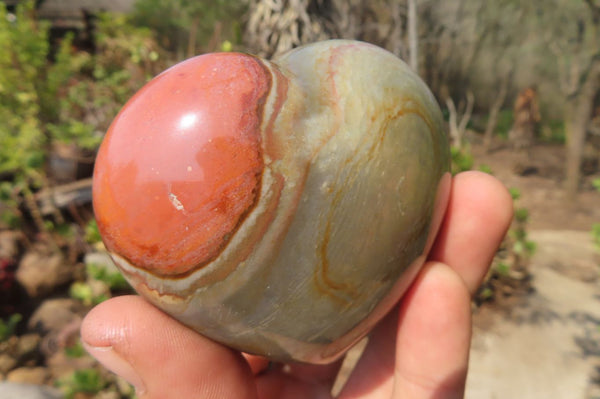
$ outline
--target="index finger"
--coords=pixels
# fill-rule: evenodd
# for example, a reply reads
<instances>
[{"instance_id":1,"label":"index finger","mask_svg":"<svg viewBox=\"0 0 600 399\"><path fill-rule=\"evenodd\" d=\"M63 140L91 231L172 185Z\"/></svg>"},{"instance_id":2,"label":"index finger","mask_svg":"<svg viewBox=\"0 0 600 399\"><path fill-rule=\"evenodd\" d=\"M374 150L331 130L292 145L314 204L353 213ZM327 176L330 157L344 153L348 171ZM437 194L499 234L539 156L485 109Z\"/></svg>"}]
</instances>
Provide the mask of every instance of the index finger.
<instances>
[{"instance_id":1,"label":"index finger","mask_svg":"<svg viewBox=\"0 0 600 399\"><path fill-rule=\"evenodd\" d=\"M454 177L446 215L430 254L429 259L447 264L460 275L472 294L476 291L486 274L495 253L511 223L513 212L512 198L504 185L496 178L486 173L473 171L459 173Z\"/></svg>"}]
</instances>

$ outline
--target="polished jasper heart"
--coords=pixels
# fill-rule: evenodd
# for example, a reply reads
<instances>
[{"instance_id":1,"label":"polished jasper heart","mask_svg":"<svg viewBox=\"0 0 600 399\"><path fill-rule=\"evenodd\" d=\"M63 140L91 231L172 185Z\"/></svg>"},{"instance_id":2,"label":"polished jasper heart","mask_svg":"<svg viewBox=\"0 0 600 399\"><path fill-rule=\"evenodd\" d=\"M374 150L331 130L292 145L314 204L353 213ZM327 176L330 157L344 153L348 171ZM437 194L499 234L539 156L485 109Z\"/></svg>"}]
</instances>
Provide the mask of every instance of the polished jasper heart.
<instances>
[{"instance_id":1,"label":"polished jasper heart","mask_svg":"<svg viewBox=\"0 0 600 399\"><path fill-rule=\"evenodd\" d=\"M323 363L333 360L364 335L397 303L420 269L445 209L449 187L449 151L439 108L425 84L399 59L378 47L355 41L328 41L302 47L270 62L240 53L207 54L184 61L154 78L127 103L112 124L99 151L94 174L94 208L103 240L123 274L138 292L155 305L202 334L237 349L278 360Z\"/></svg>"}]
</instances>

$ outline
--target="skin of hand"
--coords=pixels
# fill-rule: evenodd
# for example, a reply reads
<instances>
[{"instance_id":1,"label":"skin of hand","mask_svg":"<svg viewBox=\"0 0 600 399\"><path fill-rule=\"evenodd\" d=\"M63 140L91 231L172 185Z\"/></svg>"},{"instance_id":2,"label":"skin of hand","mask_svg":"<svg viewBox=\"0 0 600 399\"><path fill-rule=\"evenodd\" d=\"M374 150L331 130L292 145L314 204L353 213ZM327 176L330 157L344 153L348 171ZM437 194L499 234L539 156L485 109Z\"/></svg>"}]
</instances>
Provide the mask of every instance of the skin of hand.
<instances>
[{"instance_id":1,"label":"skin of hand","mask_svg":"<svg viewBox=\"0 0 600 399\"><path fill-rule=\"evenodd\" d=\"M345 399L422 399L463 398L471 336L471 298L484 278L494 255L512 220L512 200L506 188L492 176L479 172L464 172L454 177L447 212L429 257L418 277L400 303L373 331L363 354L338 397ZM122 296L105 301L88 313L80 330L84 347L106 367L133 384L140 399L177 398L310 399L331 398L331 389L342 361L327 365L294 364L274 367L264 358L242 354L212 341L187 328L137 296Z\"/></svg>"}]
</instances>

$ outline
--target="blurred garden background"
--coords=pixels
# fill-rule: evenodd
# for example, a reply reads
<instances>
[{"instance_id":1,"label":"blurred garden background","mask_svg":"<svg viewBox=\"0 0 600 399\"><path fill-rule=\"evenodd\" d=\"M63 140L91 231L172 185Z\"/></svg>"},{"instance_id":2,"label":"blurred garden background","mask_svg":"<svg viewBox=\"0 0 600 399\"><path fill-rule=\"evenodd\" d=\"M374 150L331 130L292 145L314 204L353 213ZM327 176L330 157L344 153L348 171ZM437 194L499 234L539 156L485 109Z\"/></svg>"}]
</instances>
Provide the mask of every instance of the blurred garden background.
<instances>
[{"instance_id":1,"label":"blurred garden background","mask_svg":"<svg viewBox=\"0 0 600 399\"><path fill-rule=\"evenodd\" d=\"M452 143L453 173L476 168L499 177L509 188L515 201L515 220L473 305L475 325L467 398L600 398L600 0L495 0L346 0L0 0L0 399L19 389L32 389L17 397L130 398L135 396L129 384L102 369L83 349L79 341L79 325L87 310L109 297L132 292L104 251L91 208L91 179L96 151L108 127L121 106L149 79L178 61L204 52L239 51L270 58L303 44L331 38L360 39L383 47L405 60L429 84L444 113Z\"/></svg>"}]
</instances>

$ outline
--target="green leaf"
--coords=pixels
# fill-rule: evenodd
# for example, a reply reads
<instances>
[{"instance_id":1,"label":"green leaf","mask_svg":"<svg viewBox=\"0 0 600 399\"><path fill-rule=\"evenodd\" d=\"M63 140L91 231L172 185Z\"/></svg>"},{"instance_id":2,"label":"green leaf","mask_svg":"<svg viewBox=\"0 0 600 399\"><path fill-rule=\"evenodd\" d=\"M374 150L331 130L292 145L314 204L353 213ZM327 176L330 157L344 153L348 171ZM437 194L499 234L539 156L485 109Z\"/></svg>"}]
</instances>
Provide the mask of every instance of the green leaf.
<instances>
[{"instance_id":1,"label":"green leaf","mask_svg":"<svg viewBox=\"0 0 600 399\"><path fill-rule=\"evenodd\" d=\"M68 357L73 358L80 358L84 356L86 352L81 343L79 340L73 345L65 347L65 353Z\"/></svg>"},{"instance_id":2,"label":"green leaf","mask_svg":"<svg viewBox=\"0 0 600 399\"><path fill-rule=\"evenodd\" d=\"M600 191L600 178L597 178L592 181L592 185L599 193Z\"/></svg>"},{"instance_id":3,"label":"green leaf","mask_svg":"<svg viewBox=\"0 0 600 399\"><path fill-rule=\"evenodd\" d=\"M76 299L80 301L87 306L92 305L93 301L93 294L92 290L90 286L83 282L75 282L70 286L69 294L71 298Z\"/></svg>"},{"instance_id":4,"label":"green leaf","mask_svg":"<svg viewBox=\"0 0 600 399\"><path fill-rule=\"evenodd\" d=\"M7 321L0 319L0 342L4 341L11 337L15 332L17 326L22 319L22 315L17 313L10 315Z\"/></svg>"},{"instance_id":5,"label":"green leaf","mask_svg":"<svg viewBox=\"0 0 600 399\"><path fill-rule=\"evenodd\" d=\"M596 223L592 225L592 230L591 232L593 241L597 248L600 250L600 223Z\"/></svg>"},{"instance_id":6,"label":"green leaf","mask_svg":"<svg viewBox=\"0 0 600 399\"><path fill-rule=\"evenodd\" d=\"M86 273L91 277L95 279L103 282L107 284L111 290L121 290L126 289L130 286L121 273L116 272L112 273L108 271L106 267L91 263L86 265Z\"/></svg>"},{"instance_id":7,"label":"green leaf","mask_svg":"<svg viewBox=\"0 0 600 399\"><path fill-rule=\"evenodd\" d=\"M499 262L496 266L496 268L495 268L498 273L503 276L507 276L508 275L510 271L510 267L508 264L501 262Z\"/></svg>"},{"instance_id":8,"label":"green leaf","mask_svg":"<svg viewBox=\"0 0 600 399\"><path fill-rule=\"evenodd\" d=\"M98 227L96 219L92 219L86 224L85 229L85 241L91 244L94 244L102 241L102 240Z\"/></svg>"},{"instance_id":9,"label":"green leaf","mask_svg":"<svg viewBox=\"0 0 600 399\"><path fill-rule=\"evenodd\" d=\"M490 166L485 164L483 164L479 166L479 170L485 173L489 174L493 174L492 170Z\"/></svg>"},{"instance_id":10,"label":"green leaf","mask_svg":"<svg viewBox=\"0 0 600 399\"><path fill-rule=\"evenodd\" d=\"M528 209L524 208L519 208L517 209L516 209L514 214L517 221L523 223L527 222L527 221L529 217L529 213Z\"/></svg>"}]
</instances>

